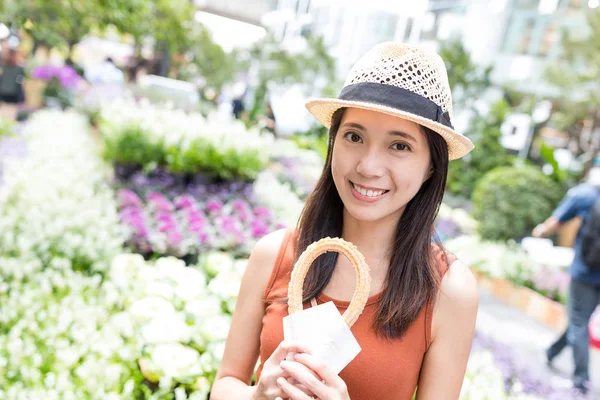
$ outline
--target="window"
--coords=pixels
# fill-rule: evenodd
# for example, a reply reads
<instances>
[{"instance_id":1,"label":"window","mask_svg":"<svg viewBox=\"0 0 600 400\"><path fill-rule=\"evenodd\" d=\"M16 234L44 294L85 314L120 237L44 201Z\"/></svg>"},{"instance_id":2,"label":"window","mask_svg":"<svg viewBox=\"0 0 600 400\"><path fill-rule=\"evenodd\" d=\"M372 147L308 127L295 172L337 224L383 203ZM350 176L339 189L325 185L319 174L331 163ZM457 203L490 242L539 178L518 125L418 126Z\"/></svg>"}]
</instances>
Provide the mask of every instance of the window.
<instances>
[{"instance_id":1,"label":"window","mask_svg":"<svg viewBox=\"0 0 600 400\"><path fill-rule=\"evenodd\" d=\"M539 0L514 0L513 7L519 9L537 9L539 4Z\"/></svg>"},{"instance_id":2,"label":"window","mask_svg":"<svg viewBox=\"0 0 600 400\"><path fill-rule=\"evenodd\" d=\"M405 28L404 35L403 37L404 41L408 41L410 37L411 31L412 33L413 23L413 18L409 17L408 19L407 17Z\"/></svg>"},{"instance_id":3,"label":"window","mask_svg":"<svg viewBox=\"0 0 600 400\"><path fill-rule=\"evenodd\" d=\"M533 39L533 33L535 25L535 18L528 18L526 21L525 26L520 36L517 40L518 41L516 47L516 53L521 54L528 54L531 43Z\"/></svg>"},{"instance_id":4,"label":"window","mask_svg":"<svg viewBox=\"0 0 600 400\"><path fill-rule=\"evenodd\" d=\"M587 0L569 0L568 8L571 10L580 10L587 2Z\"/></svg>"},{"instance_id":5,"label":"window","mask_svg":"<svg viewBox=\"0 0 600 400\"><path fill-rule=\"evenodd\" d=\"M546 25L541 38L537 53L537 55L542 56L547 56L555 45L557 44L559 37L559 27L557 21L549 21Z\"/></svg>"}]
</instances>

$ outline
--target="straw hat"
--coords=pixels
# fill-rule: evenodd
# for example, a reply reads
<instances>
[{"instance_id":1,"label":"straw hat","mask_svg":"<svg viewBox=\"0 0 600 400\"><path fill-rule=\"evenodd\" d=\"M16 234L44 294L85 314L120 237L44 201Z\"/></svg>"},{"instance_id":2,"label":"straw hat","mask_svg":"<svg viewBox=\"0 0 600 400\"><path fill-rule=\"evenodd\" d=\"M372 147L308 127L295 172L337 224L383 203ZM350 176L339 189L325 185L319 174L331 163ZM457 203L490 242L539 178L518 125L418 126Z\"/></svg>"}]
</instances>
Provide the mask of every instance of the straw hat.
<instances>
[{"instance_id":1,"label":"straw hat","mask_svg":"<svg viewBox=\"0 0 600 400\"><path fill-rule=\"evenodd\" d=\"M447 141L450 160L457 159L469 153L473 148L472 142L460 133L456 132L451 124L452 112L452 100L445 64L439 55L423 48L399 43L386 42L375 46L362 57L352 68L337 99L314 99L306 103L307 109L328 129L331 125L331 118L335 111L343 107L352 107L376 111L403 118L427 127L440 134Z\"/></svg>"}]
</instances>

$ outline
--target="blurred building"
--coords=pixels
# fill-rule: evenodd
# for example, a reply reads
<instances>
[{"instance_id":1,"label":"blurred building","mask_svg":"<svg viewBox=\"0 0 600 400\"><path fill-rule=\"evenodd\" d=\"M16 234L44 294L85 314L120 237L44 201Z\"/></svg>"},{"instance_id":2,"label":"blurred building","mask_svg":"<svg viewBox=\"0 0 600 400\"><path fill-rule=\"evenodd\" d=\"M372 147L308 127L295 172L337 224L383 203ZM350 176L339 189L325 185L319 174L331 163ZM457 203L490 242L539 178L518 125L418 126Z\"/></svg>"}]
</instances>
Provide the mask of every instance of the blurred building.
<instances>
[{"instance_id":1,"label":"blurred building","mask_svg":"<svg viewBox=\"0 0 600 400\"><path fill-rule=\"evenodd\" d=\"M277 7L277 0L246 0L242 1L236 0L194 0L194 4L203 11L209 13L236 20L256 25L260 25L260 18L266 13Z\"/></svg>"},{"instance_id":2,"label":"blurred building","mask_svg":"<svg viewBox=\"0 0 600 400\"><path fill-rule=\"evenodd\" d=\"M338 73L341 78L345 76L352 65L365 51L377 43L389 40L423 44L437 49L442 41L452 38L461 39L476 61L481 65L494 65L493 80L497 83L519 82L520 90L542 94L552 94L552 88L543 81L542 72L546 66L560 56L560 32L564 26L576 33L585 33L585 22L584 11L591 7L598 7L598 0L405 0L401 1L371 0L277 0L277 7L262 20L283 42L310 33L323 36L338 64Z\"/></svg>"}]
</instances>

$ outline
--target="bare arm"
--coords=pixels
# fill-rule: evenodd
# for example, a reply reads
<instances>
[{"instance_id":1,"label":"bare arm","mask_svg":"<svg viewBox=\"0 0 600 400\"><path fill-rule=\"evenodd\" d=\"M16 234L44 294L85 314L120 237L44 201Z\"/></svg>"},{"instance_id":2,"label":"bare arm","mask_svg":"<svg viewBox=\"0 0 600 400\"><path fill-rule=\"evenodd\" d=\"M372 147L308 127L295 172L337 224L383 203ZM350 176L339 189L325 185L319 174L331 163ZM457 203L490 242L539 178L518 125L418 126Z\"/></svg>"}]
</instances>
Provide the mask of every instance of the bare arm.
<instances>
[{"instance_id":1,"label":"bare arm","mask_svg":"<svg viewBox=\"0 0 600 400\"><path fill-rule=\"evenodd\" d=\"M429 349L425 355L418 385L417 400L455 400L459 398L473 339L477 314L478 302L478 296L477 283L468 267L459 261L455 261L443 278L432 320L432 341Z\"/></svg>"},{"instance_id":2,"label":"bare arm","mask_svg":"<svg viewBox=\"0 0 600 400\"><path fill-rule=\"evenodd\" d=\"M210 400L238 400L253 399L256 388L250 386L253 373L259 356L260 336L264 311L263 296L285 232L281 230L263 237L256 245L249 259L246 271L243 278L229 333L223 358L211 391Z\"/></svg>"},{"instance_id":3,"label":"bare arm","mask_svg":"<svg viewBox=\"0 0 600 400\"><path fill-rule=\"evenodd\" d=\"M536 226L532 233L533 236L538 238L545 237L552 234L556 232L561 225L560 221L555 217L550 217L542 223Z\"/></svg>"}]
</instances>

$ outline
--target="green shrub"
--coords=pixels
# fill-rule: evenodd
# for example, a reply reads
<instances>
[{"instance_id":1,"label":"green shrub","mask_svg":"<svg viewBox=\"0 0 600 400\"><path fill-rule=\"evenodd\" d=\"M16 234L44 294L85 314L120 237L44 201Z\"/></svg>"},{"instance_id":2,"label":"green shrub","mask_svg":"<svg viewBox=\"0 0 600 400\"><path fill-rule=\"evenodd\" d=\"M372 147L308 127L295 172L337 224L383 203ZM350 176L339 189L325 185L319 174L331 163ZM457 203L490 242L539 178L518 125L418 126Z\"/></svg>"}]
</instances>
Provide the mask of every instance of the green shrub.
<instances>
[{"instance_id":1,"label":"green shrub","mask_svg":"<svg viewBox=\"0 0 600 400\"><path fill-rule=\"evenodd\" d=\"M140 166L146 168L154 166L164 166L166 163L166 152L164 146L161 142L152 141L147 133L139 126L132 125L124 128L118 134L104 135L105 139L104 145L104 156L106 160L123 164Z\"/></svg>"},{"instance_id":2,"label":"green shrub","mask_svg":"<svg viewBox=\"0 0 600 400\"><path fill-rule=\"evenodd\" d=\"M447 183L447 191L454 195L466 198L471 198L475 185L485 174L498 167L511 165L513 157L508 154L500 143L501 133L500 128L510 108L507 102L502 100L492 105L489 113L476 115L470 126L467 135L472 141L475 147L471 153L461 159L450 162Z\"/></svg>"},{"instance_id":3,"label":"green shrub","mask_svg":"<svg viewBox=\"0 0 600 400\"><path fill-rule=\"evenodd\" d=\"M550 216L563 194L561 186L545 175L539 168L530 166L517 166L515 167L499 167L491 171L481 178L477 184L473 193L473 215L479 222L478 231L483 239L492 240L499 240L518 239L530 234L532 228Z\"/></svg>"}]
</instances>

